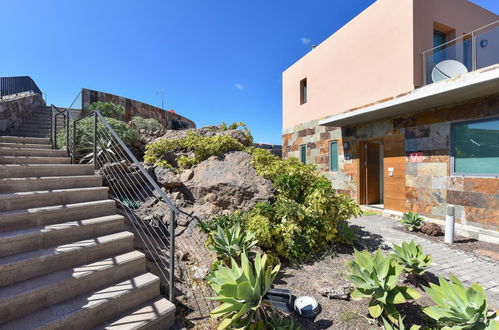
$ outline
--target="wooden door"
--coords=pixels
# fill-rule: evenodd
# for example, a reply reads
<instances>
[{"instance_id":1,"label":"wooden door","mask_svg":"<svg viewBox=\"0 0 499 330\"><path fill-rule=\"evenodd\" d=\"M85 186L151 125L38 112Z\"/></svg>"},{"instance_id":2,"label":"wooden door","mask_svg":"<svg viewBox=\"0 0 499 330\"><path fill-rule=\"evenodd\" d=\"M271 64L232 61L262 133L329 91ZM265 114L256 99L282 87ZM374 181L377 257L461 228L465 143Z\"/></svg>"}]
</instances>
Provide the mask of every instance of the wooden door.
<instances>
[{"instance_id":1,"label":"wooden door","mask_svg":"<svg viewBox=\"0 0 499 330\"><path fill-rule=\"evenodd\" d=\"M366 141L361 144L362 151L361 162L361 193L360 200L362 204L379 204L381 201L381 168L380 142L372 142Z\"/></svg>"},{"instance_id":2,"label":"wooden door","mask_svg":"<svg viewBox=\"0 0 499 330\"><path fill-rule=\"evenodd\" d=\"M405 212L406 188L406 180L405 182L406 172L405 141L404 135L397 135L385 136L384 141L384 208L390 210ZM394 171L390 171L391 168Z\"/></svg>"}]
</instances>

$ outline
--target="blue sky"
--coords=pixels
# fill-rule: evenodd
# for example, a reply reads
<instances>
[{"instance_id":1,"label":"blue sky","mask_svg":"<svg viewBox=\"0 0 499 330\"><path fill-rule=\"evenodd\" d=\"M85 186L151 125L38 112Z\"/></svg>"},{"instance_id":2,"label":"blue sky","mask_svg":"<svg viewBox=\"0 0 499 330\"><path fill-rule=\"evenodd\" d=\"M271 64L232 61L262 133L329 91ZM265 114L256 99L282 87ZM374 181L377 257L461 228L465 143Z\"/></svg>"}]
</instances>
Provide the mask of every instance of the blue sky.
<instances>
[{"instance_id":1,"label":"blue sky","mask_svg":"<svg viewBox=\"0 0 499 330\"><path fill-rule=\"evenodd\" d=\"M281 143L281 75L284 70L309 51L312 44L318 44L371 4L374 0L245 0L164 0L148 1L117 0L81 1L55 0L0 0L0 28L2 32L0 54L0 76L30 75L47 95L49 103L67 107L82 86L128 97L159 106L162 100L155 92L159 90L165 94L165 108L173 109L193 120L200 126L223 122L243 121L248 124L258 142ZM499 13L499 2L495 0L477 0L475 2L494 12Z\"/></svg>"}]
</instances>

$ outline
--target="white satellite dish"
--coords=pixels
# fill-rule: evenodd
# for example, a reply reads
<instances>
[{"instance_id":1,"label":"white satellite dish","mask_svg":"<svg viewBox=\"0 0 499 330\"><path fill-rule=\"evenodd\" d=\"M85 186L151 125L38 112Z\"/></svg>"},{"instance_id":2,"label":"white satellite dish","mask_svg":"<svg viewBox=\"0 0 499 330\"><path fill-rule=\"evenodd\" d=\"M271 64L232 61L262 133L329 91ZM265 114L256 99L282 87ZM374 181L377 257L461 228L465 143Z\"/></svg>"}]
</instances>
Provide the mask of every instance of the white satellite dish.
<instances>
[{"instance_id":1,"label":"white satellite dish","mask_svg":"<svg viewBox=\"0 0 499 330\"><path fill-rule=\"evenodd\" d=\"M458 75L467 73L469 71L464 64L456 60L445 60L438 63L433 69L431 74L433 82L441 81Z\"/></svg>"}]
</instances>

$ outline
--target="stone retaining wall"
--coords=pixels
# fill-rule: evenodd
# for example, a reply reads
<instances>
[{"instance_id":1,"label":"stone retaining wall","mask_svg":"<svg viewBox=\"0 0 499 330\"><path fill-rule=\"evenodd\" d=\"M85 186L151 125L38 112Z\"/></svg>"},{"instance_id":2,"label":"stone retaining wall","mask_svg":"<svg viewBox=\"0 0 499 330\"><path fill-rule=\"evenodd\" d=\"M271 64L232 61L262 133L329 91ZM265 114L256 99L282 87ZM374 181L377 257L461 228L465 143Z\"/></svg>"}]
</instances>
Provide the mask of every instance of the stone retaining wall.
<instances>
[{"instance_id":1,"label":"stone retaining wall","mask_svg":"<svg viewBox=\"0 0 499 330\"><path fill-rule=\"evenodd\" d=\"M157 120L167 129L180 129L195 128L196 126L194 122L178 114L174 113L134 100L108 93L86 89L82 89L82 104L84 113L89 110L90 104L97 101L104 102L108 102L121 105L125 110L125 120L129 121L134 116L140 116L144 118L153 118Z\"/></svg>"},{"instance_id":2,"label":"stone retaining wall","mask_svg":"<svg viewBox=\"0 0 499 330\"><path fill-rule=\"evenodd\" d=\"M499 116L499 95L473 100L462 104L437 108L400 117L396 117L343 128L337 128L318 126L318 119L283 130L283 157L299 157L300 145L307 144L307 162L317 164L318 170L322 172L332 181L333 185L339 192L346 193L354 199L358 199L359 171L359 140L387 136L394 134L401 134L405 136L406 167L405 187L400 187L400 193L405 195L405 205L406 209L434 219L445 219L446 205L451 204L456 205L456 220L464 225L499 231L499 177L487 177L457 176L451 175L450 152L450 127L453 122ZM338 140L339 152L339 172L329 172L329 140ZM410 152L422 152L423 160L419 163L408 162ZM348 142L347 150L343 148L343 142Z\"/></svg>"},{"instance_id":3,"label":"stone retaining wall","mask_svg":"<svg viewBox=\"0 0 499 330\"><path fill-rule=\"evenodd\" d=\"M23 92L21 93L4 96L0 99L0 135L8 133L11 129L15 129L21 127L24 120L30 117L31 113L36 110L45 105L45 103L41 95L30 92Z\"/></svg>"}]
</instances>

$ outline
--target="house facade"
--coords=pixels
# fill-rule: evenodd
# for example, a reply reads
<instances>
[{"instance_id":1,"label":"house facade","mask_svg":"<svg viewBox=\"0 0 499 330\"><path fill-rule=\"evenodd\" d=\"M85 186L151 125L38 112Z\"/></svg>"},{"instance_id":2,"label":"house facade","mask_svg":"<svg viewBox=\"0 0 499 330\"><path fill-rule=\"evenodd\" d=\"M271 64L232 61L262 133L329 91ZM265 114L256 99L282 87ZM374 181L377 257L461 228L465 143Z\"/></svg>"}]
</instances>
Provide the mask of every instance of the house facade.
<instances>
[{"instance_id":1,"label":"house facade","mask_svg":"<svg viewBox=\"0 0 499 330\"><path fill-rule=\"evenodd\" d=\"M465 0L379 0L294 64L283 73L283 157L297 157L304 162L314 164L331 180L335 189L352 197L362 204L377 208L388 214L400 214L411 210L435 221L444 220L448 205L453 205L459 229L473 236L499 236L499 16Z\"/></svg>"}]
</instances>

